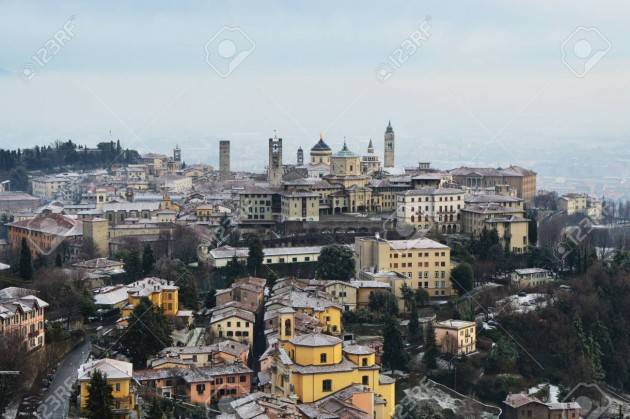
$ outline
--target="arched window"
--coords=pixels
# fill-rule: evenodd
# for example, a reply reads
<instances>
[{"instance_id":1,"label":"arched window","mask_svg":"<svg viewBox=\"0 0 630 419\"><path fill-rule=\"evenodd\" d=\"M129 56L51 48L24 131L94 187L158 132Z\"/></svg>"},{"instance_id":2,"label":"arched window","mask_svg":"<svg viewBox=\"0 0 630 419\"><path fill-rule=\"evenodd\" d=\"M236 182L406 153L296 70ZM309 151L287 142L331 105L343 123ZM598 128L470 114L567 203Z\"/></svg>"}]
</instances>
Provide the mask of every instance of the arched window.
<instances>
[{"instance_id":1,"label":"arched window","mask_svg":"<svg viewBox=\"0 0 630 419\"><path fill-rule=\"evenodd\" d=\"M290 336L292 335L291 328L291 321L290 319L286 319L284 325L285 330L285 334L286 336Z\"/></svg>"}]
</instances>

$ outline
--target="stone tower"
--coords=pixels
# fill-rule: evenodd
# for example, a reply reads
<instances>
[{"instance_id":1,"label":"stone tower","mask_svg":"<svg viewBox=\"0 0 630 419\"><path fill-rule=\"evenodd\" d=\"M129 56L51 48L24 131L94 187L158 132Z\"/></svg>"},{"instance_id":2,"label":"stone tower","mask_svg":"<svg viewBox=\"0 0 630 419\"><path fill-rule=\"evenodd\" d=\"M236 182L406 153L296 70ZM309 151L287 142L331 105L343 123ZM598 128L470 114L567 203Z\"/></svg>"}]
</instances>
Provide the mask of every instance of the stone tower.
<instances>
[{"instance_id":1,"label":"stone tower","mask_svg":"<svg viewBox=\"0 0 630 419\"><path fill-rule=\"evenodd\" d=\"M391 168L395 167L395 137L393 129L391 125L391 120L389 122L384 135L384 168Z\"/></svg>"},{"instance_id":2,"label":"stone tower","mask_svg":"<svg viewBox=\"0 0 630 419\"><path fill-rule=\"evenodd\" d=\"M271 186L280 186L281 184L283 172L282 157L282 138L278 138L274 134L274 138L269 138L269 151L268 170L268 174L267 178L268 182Z\"/></svg>"},{"instance_id":3,"label":"stone tower","mask_svg":"<svg viewBox=\"0 0 630 419\"><path fill-rule=\"evenodd\" d=\"M176 162L181 162L181 150L177 144L173 151L173 160Z\"/></svg>"},{"instance_id":4,"label":"stone tower","mask_svg":"<svg viewBox=\"0 0 630 419\"><path fill-rule=\"evenodd\" d=\"M219 161L220 179L225 180L230 179L231 175L230 166L230 141L222 140L219 145L220 150L219 151Z\"/></svg>"},{"instance_id":5,"label":"stone tower","mask_svg":"<svg viewBox=\"0 0 630 419\"><path fill-rule=\"evenodd\" d=\"M368 148L367 150L368 154L372 154L374 153L374 149L372 139L370 139L369 142Z\"/></svg>"},{"instance_id":6,"label":"stone tower","mask_svg":"<svg viewBox=\"0 0 630 419\"><path fill-rule=\"evenodd\" d=\"M303 166L304 162L304 155L303 150L300 146L297 151L297 165L299 166Z\"/></svg>"}]
</instances>

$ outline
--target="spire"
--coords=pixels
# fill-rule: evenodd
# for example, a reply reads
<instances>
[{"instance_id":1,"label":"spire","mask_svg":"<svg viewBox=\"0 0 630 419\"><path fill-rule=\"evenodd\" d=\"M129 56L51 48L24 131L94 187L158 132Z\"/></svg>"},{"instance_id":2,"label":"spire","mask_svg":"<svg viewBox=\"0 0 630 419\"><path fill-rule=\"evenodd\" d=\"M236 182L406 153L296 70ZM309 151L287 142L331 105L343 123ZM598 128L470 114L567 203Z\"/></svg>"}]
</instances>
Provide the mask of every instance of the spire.
<instances>
[{"instance_id":1,"label":"spire","mask_svg":"<svg viewBox=\"0 0 630 419\"><path fill-rule=\"evenodd\" d=\"M391 124L391 120L389 120L388 125L386 129L386 133L394 132L393 131L393 129Z\"/></svg>"},{"instance_id":2,"label":"spire","mask_svg":"<svg viewBox=\"0 0 630 419\"><path fill-rule=\"evenodd\" d=\"M373 154L374 150L372 140L370 137L368 148L368 152L369 154Z\"/></svg>"},{"instance_id":3,"label":"spire","mask_svg":"<svg viewBox=\"0 0 630 419\"><path fill-rule=\"evenodd\" d=\"M344 151L348 151L347 142L346 144L346 139L344 136L344 144L342 150Z\"/></svg>"}]
</instances>

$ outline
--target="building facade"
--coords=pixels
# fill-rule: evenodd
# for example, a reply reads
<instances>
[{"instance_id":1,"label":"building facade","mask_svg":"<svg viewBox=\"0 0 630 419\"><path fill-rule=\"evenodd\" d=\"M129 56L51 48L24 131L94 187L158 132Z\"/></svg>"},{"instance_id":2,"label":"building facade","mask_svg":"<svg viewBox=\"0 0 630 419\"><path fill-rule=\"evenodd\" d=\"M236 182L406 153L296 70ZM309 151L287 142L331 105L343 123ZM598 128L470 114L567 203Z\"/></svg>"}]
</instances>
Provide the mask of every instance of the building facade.
<instances>
[{"instance_id":1,"label":"building facade","mask_svg":"<svg viewBox=\"0 0 630 419\"><path fill-rule=\"evenodd\" d=\"M355 242L355 248L357 271L382 272L398 272L405 276L406 280L398 280L391 284L391 288L401 304L403 304L402 293L403 284L414 290L420 288L425 289L431 297L448 297L456 294L450 279L451 272L450 247L426 238L407 240L387 240L376 237L356 237Z\"/></svg>"},{"instance_id":2,"label":"building facade","mask_svg":"<svg viewBox=\"0 0 630 419\"><path fill-rule=\"evenodd\" d=\"M464 206L464 191L460 189L450 188L422 188L418 189L412 189L398 195L397 200L396 218L397 222L412 225L421 230L432 230L440 233L447 234L456 233L460 231L460 211Z\"/></svg>"}]
</instances>

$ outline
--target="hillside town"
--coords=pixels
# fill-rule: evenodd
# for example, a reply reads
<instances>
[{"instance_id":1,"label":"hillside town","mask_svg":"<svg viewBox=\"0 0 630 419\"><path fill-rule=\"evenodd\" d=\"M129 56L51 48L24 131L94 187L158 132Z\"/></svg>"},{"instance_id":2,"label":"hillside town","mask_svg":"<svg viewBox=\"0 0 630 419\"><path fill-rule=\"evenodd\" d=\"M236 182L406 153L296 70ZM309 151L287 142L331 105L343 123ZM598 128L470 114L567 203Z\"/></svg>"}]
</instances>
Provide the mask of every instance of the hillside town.
<instances>
[{"instance_id":1,"label":"hillside town","mask_svg":"<svg viewBox=\"0 0 630 419\"><path fill-rule=\"evenodd\" d=\"M606 345L619 341L613 326L572 311L571 304L587 303L595 278L612 290L622 287L604 273L629 269L627 242L620 240L630 205L578 192L561 195L537 189L537 173L520 166L435 168L428 162L405 168L397 167L395 131L391 121L385 125L381 157L375 151L374 142L345 141L339 150L331 149L323 136L296 150L293 159L277 134L269 139L267 173L233 172L230 141L219 141L219 166L187 165L177 145L171 155L147 153L125 163L114 158L93 169L56 172L28 171L28 188L15 191L9 179L0 195L4 237L1 242L0 332L2 337L0 410L8 417L185 418L391 418L396 417L571 418L586 417L577 399L584 396L611 414L630 412L630 397L624 394L628 375L614 374L628 362L611 358ZM571 329L560 332L561 323L541 325L548 316L567 316ZM582 369L579 375L571 371L574 360Z\"/></svg>"}]
</instances>

